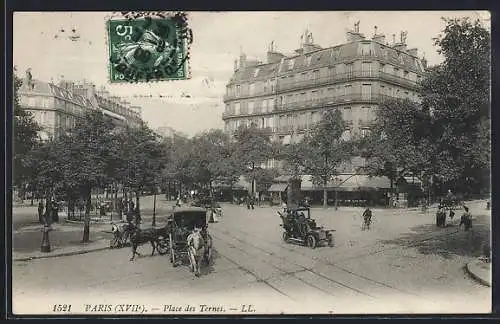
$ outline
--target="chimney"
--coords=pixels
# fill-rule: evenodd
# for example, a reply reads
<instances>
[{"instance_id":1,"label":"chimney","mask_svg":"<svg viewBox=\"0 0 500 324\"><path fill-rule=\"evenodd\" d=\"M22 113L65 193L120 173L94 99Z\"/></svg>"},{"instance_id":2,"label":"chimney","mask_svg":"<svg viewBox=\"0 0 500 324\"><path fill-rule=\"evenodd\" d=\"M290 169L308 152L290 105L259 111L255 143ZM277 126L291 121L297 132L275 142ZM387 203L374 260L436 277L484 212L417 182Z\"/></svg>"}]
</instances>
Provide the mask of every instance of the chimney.
<instances>
[{"instance_id":1,"label":"chimney","mask_svg":"<svg viewBox=\"0 0 500 324\"><path fill-rule=\"evenodd\" d=\"M385 44L385 35L381 34L377 34L378 30L377 26L374 26L374 35L372 36L372 40L378 43Z\"/></svg>"},{"instance_id":2,"label":"chimney","mask_svg":"<svg viewBox=\"0 0 500 324\"><path fill-rule=\"evenodd\" d=\"M416 48L410 48L412 49L408 49L408 51L407 51L409 55L416 57L418 57L418 49Z\"/></svg>"},{"instance_id":3,"label":"chimney","mask_svg":"<svg viewBox=\"0 0 500 324\"><path fill-rule=\"evenodd\" d=\"M400 34L400 40L397 44L396 41L395 34L393 34L393 39L394 43L393 48L397 49L395 50L406 51L406 42L407 32L403 31L401 31Z\"/></svg>"},{"instance_id":4,"label":"chimney","mask_svg":"<svg viewBox=\"0 0 500 324\"><path fill-rule=\"evenodd\" d=\"M353 30L349 30L346 34L347 38L347 42L353 42L363 40L365 39L365 36L359 32L359 27L360 21L359 21L355 23L354 24L354 28Z\"/></svg>"},{"instance_id":5,"label":"chimney","mask_svg":"<svg viewBox=\"0 0 500 324\"><path fill-rule=\"evenodd\" d=\"M245 68L246 64L246 55L243 53L240 54L239 66L240 70L242 68Z\"/></svg>"},{"instance_id":6,"label":"chimney","mask_svg":"<svg viewBox=\"0 0 500 324\"><path fill-rule=\"evenodd\" d=\"M346 32L347 42L353 42L363 40L365 39L365 36L362 34L357 32L351 31Z\"/></svg>"},{"instance_id":7,"label":"chimney","mask_svg":"<svg viewBox=\"0 0 500 324\"><path fill-rule=\"evenodd\" d=\"M426 68L427 70L427 61L425 57L424 56L421 60L422 65L425 71Z\"/></svg>"}]
</instances>

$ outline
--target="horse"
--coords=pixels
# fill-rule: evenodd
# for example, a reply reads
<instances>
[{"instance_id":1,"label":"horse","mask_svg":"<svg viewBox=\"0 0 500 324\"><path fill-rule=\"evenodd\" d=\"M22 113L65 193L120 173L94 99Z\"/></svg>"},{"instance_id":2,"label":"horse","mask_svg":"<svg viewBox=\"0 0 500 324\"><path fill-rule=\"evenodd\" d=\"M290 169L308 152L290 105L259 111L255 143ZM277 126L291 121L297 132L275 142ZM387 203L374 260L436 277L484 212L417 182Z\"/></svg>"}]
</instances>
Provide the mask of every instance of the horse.
<instances>
[{"instance_id":1,"label":"horse","mask_svg":"<svg viewBox=\"0 0 500 324\"><path fill-rule=\"evenodd\" d=\"M130 240L132 244L132 258L131 256L130 261L134 260L136 254L141 255L137 251L138 246L146 243L150 242L152 246L152 257L155 251L158 238L158 232L155 228L151 228L143 230L139 229L140 228L136 228L132 230L130 236Z\"/></svg>"},{"instance_id":2,"label":"horse","mask_svg":"<svg viewBox=\"0 0 500 324\"><path fill-rule=\"evenodd\" d=\"M201 228L195 228L192 233L188 236L187 240L188 246L188 254L190 259L191 265L191 269L195 274L198 278L201 274L200 272L201 264L204 257L207 262L210 262L211 258L211 254L212 240L209 234L204 239Z\"/></svg>"}]
</instances>

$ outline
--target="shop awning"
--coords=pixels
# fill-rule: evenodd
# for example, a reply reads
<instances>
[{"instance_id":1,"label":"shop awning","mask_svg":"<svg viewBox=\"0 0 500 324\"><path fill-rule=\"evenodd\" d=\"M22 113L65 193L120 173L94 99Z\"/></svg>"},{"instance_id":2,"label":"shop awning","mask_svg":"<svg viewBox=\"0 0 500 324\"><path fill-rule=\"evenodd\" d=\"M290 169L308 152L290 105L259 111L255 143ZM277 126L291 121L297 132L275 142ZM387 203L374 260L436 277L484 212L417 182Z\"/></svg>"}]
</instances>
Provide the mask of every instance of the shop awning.
<instances>
[{"instance_id":1,"label":"shop awning","mask_svg":"<svg viewBox=\"0 0 500 324\"><path fill-rule=\"evenodd\" d=\"M271 187L267 190L270 192L282 192L286 190L288 186L287 184L283 183L272 184Z\"/></svg>"},{"instance_id":2,"label":"shop awning","mask_svg":"<svg viewBox=\"0 0 500 324\"><path fill-rule=\"evenodd\" d=\"M385 189L390 188L390 181L386 176L380 177L373 177L366 175L356 175L345 174L336 176L337 180L333 180L328 183L327 189L331 190L354 191L370 189ZM314 184L310 175L302 175L301 191L306 191L321 190L324 188L320 185Z\"/></svg>"}]
</instances>

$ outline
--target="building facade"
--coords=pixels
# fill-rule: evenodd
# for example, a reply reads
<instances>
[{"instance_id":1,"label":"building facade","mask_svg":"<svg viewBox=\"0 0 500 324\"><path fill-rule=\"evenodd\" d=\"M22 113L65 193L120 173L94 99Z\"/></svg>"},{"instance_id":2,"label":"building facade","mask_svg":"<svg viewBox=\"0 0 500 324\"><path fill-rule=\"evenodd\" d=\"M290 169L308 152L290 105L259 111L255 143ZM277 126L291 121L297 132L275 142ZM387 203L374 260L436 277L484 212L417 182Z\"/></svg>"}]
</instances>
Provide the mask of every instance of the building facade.
<instances>
[{"instance_id":1,"label":"building facade","mask_svg":"<svg viewBox=\"0 0 500 324\"><path fill-rule=\"evenodd\" d=\"M307 31L301 36L302 47L295 50L295 54L287 56L274 50L273 42L268 48L266 63L248 59L241 53L239 61L235 61L234 73L228 84L224 98L225 110L223 117L226 132L232 133L241 125L255 124L269 132L270 136L284 144L300 139L307 130L321 120L323 112L330 109L340 109L347 124L343 137L347 139L353 136L363 136L368 133L373 122L378 104L387 98L405 98L418 101L417 84L424 72L426 61L418 57L418 50L414 48L408 49L406 43L406 33L402 32L398 42L394 34L392 45L386 43L385 36L376 33L370 38L366 38L356 26L355 30L347 31L347 43L327 48L323 48L314 43L312 34ZM360 158L356 158L341 167L341 172L354 172L355 168L364 162ZM279 163L270 160L266 167L276 167Z\"/></svg>"},{"instance_id":2,"label":"building facade","mask_svg":"<svg viewBox=\"0 0 500 324\"><path fill-rule=\"evenodd\" d=\"M118 97L112 96L103 88L97 92L93 84L86 82L77 83L68 81L62 81L57 84L36 80L31 78L31 74L27 71L27 76L23 79L23 83L18 92L19 96L19 101L22 108L32 113L36 121L41 127L40 138L44 140L58 137L77 125L77 120L83 117L88 110L98 110L107 115L113 118L115 122L121 125L126 125L137 126L142 123L140 107L132 106L127 102Z\"/></svg>"}]
</instances>

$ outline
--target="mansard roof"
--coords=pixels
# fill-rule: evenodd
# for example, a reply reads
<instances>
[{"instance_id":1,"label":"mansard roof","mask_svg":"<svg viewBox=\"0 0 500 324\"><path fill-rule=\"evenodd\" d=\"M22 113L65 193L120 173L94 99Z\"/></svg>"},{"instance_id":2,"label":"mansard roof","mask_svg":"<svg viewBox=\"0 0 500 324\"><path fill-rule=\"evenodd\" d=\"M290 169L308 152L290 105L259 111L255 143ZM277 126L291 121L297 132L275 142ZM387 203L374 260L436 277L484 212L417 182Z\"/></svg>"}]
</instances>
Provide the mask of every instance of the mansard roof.
<instances>
[{"instance_id":1,"label":"mansard roof","mask_svg":"<svg viewBox=\"0 0 500 324\"><path fill-rule=\"evenodd\" d=\"M366 56L366 60L378 60L382 62L386 62L414 72L422 73L423 71L419 58L411 55L405 51L397 49L391 46L383 44L370 40L361 40L331 47L285 57L282 62L262 64L255 66L250 66L238 69L233 75L229 84L247 81L249 82L268 79L276 75L282 75L290 73L299 72L310 70L318 67L331 66L341 62L345 62L352 58L354 60L360 58L361 46L367 43L371 44L371 54ZM293 68L288 70L288 61L294 60ZM258 74L254 77L256 68L260 68ZM310 63L308 63L308 57L310 57Z\"/></svg>"}]
</instances>

